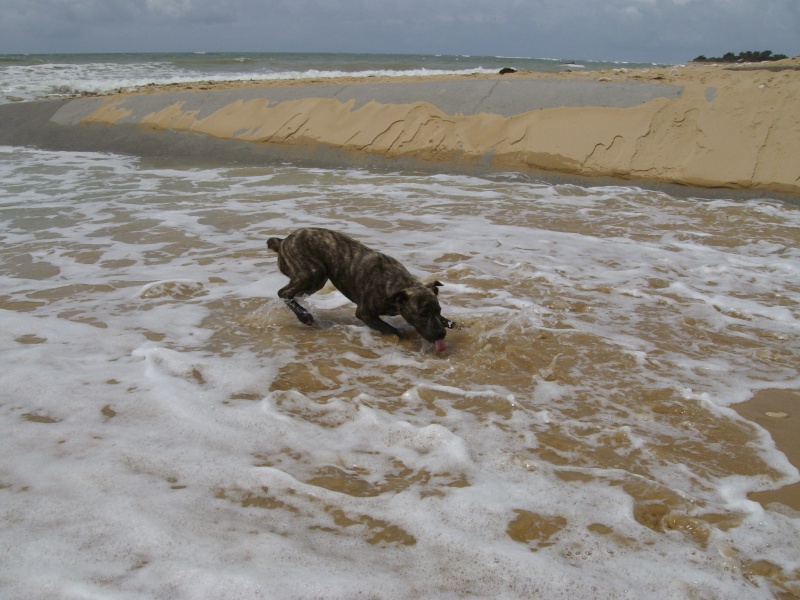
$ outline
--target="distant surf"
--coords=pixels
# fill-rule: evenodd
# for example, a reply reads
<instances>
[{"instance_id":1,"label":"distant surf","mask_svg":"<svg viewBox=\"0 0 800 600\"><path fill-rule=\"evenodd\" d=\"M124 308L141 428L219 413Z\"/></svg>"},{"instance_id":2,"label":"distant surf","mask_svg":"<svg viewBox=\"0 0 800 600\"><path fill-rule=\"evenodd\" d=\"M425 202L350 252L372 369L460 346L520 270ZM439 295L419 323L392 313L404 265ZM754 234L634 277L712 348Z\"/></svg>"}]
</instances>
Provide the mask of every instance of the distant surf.
<instances>
[{"instance_id":1,"label":"distant surf","mask_svg":"<svg viewBox=\"0 0 800 600\"><path fill-rule=\"evenodd\" d=\"M566 63L563 59L485 56L375 54L255 53L187 52L182 53L80 54L0 55L0 103L26 101L49 97L62 97L93 93L100 94L154 84L158 85L202 81L257 81L347 77L464 75L495 73L506 66L521 71L554 72L576 69L598 70L620 66L615 62L570 60ZM652 65L626 64L631 67Z\"/></svg>"}]
</instances>

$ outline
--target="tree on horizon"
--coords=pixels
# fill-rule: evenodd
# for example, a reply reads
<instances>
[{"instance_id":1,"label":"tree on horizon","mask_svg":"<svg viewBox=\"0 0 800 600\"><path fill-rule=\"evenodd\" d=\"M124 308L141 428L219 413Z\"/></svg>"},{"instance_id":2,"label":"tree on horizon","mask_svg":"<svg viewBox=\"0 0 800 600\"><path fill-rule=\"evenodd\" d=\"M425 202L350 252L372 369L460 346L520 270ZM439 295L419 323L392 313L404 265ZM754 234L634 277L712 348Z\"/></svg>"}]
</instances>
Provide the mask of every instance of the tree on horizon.
<instances>
[{"instance_id":1,"label":"tree on horizon","mask_svg":"<svg viewBox=\"0 0 800 600\"><path fill-rule=\"evenodd\" d=\"M708 58L702 54L692 61L694 62L762 62L782 60L788 58L785 54L775 54L770 50L762 51L747 51L741 52L737 55L731 52L726 53L721 57L714 57Z\"/></svg>"}]
</instances>

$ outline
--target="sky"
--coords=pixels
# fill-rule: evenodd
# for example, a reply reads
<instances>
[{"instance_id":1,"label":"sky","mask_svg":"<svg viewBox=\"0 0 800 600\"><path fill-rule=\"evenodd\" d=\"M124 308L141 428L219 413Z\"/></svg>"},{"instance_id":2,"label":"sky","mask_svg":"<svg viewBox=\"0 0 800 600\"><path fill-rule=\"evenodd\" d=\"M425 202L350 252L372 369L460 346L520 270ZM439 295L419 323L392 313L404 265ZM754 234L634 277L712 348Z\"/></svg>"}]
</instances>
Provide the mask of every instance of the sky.
<instances>
[{"instance_id":1,"label":"sky","mask_svg":"<svg viewBox=\"0 0 800 600\"><path fill-rule=\"evenodd\" d=\"M699 55L714 56L748 50L770 50L790 56L800 55L800 0L0 0L0 53L153 52L175 51L286 52L329 52L455 54L674 63L688 61Z\"/></svg>"}]
</instances>

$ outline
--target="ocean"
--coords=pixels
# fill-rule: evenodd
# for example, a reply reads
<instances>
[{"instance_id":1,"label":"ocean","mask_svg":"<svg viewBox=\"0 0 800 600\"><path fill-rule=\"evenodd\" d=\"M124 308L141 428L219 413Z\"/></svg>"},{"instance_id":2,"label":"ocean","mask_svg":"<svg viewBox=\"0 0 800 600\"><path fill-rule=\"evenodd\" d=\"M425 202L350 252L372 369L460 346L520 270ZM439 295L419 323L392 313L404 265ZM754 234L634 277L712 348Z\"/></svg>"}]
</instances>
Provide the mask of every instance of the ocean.
<instances>
[{"instance_id":1,"label":"ocean","mask_svg":"<svg viewBox=\"0 0 800 600\"><path fill-rule=\"evenodd\" d=\"M542 59L518 57L481 56L326 54L281 53L161 53L157 54L70 54L48 55L0 55L0 103L91 93L105 93L147 85L205 81L302 79L331 78L344 75L357 77L388 76L430 76L447 74L494 73L505 67L531 71L556 72L567 70L592 70L653 66L647 64L565 59Z\"/></svg>"},{"instance_id":2,"label":"ocean","mask_svg":"<svg viewBox=\"0 0 800 600\"><path fill-rule=\"evenodd\" d=\"M550 183L512 172L484 176L309 168L298 165L203 165L108 154L0 147L0 589L2 599L499 598L759 599L796 597L800 590L800 517L786 505L756 503L747 495L799 482L800 474L764 429L732 408L765 391L800 389L800 207L767 196L757 199L677 197L624 184L594 188ZM443 314L459 323L441 354L397 318L389 319L407 334L401 340L369 330L354 317L354 306L332 287L303 300L318 322L303 326L275 295L286 282L265 240L305 225L337 229L401 260L415 275L439 281ZM3 95L36 98L85 85L167 82L194 73L247 76L248 63L226 58L152 55L146 58L71 57L2 59ZM383 58L350 56L315 66L326 74L393 70ZM462 57L431 57L437 70L453 70ZM417 69L423 58L396 57L396 71ZM261 55L248 68L259 78L268 59ZM496 65L472 58L468 68L496 69Z\"/></svg>"}]
</instances>

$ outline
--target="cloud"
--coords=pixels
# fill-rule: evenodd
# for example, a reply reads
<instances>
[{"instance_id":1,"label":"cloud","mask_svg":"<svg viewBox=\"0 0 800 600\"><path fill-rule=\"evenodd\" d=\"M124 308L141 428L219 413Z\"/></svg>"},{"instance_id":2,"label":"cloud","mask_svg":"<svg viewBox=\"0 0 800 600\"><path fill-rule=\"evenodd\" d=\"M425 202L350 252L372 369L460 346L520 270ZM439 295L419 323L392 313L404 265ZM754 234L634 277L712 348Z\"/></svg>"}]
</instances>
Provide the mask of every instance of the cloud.
<instances>
[{"instance_id":1,"label":"cloud","mask_svg":"<svg viewBox=\"0 0 800 600\"><path fill-rule=\"evenodd\" d=\"M162 14L174 18L181 17L192 11L192 4L191 0L146 0L145 5L148 11L157 14Z\"/></svg>"},{"instance_id":2,"label":"cloud","mask_svg":"<svg viewBox=\"0 0 800 600\"><path fill-rule=\"evenodd\" d=\"M341 3L328 0L3 0L3 18L0 22L0 52L151 51L299 51L479 54L675 62L701 55L753 49L767 49L788 54L800 54L800 2L793 0L608 0L459 0L350 0Z\"/></svg>"}]
</instances>

